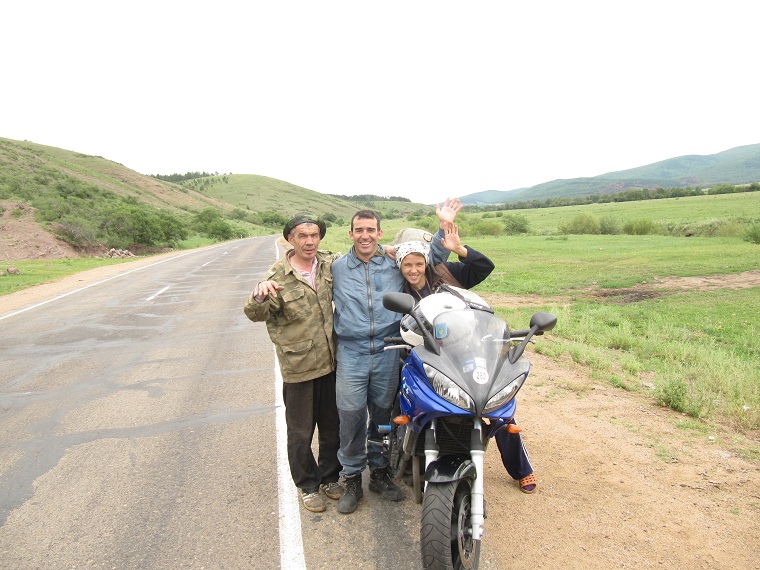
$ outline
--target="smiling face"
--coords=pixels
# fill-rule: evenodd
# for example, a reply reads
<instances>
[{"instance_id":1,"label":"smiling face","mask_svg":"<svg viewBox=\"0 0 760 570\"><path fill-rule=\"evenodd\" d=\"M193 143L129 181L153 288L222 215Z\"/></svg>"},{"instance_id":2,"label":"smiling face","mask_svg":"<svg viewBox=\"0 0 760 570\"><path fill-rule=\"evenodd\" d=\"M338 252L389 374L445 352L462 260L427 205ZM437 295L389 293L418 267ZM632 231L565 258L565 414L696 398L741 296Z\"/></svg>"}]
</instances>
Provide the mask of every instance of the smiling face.
<instances>
[{"instance_id":1,"label":"smiling face","mask_svg":"<svg viewBox=\"0 0 760 570\"><path fill-rule=\"evenodd\" d=\"M378 247L379 242L382 237L383 233L379 226L378 220L374 218L355 217L352 221L352 228L349 232L349 236L353 243L356 256L364 262L369 261L376 252Z\"/></svg>"},{"instance_id":2,"label":"smiling face","mask_svg":"<svg viewBox=\"0 0 760 570\"><path fill-rule=\"evenodd\" d=\"M426 284L425 270L426 266L425 257L419 253L408 253L403 259L400 266L400 270L403 276L410 285L416 290L422 289Z\"/></svg>"},{"instance_id":3,"label":"smiling face","mask_svg":"<svg viewBox=\"0 0 760 570\"><path fill-rule=\"evenodd\" d=\"M304 223L295 227L288 236L288 241L294 248L294 256L303 263L311 263L316 255L320 241L320 228L316 224Z\"/></svg>"}]
</instances>

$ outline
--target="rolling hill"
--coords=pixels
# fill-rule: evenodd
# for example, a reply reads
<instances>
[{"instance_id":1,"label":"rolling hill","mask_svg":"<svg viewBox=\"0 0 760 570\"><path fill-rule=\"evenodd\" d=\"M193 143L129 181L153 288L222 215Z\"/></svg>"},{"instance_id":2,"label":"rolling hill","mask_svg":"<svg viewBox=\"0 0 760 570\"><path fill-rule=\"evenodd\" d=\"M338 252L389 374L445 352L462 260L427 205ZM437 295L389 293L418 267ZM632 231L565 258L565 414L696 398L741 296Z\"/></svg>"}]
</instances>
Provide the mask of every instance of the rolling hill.
<instances>
[{"instance_id":1,"label":"rolling hill","mask_svg":"<svg viewBox=\"0 0 760 570\"><path fill-rule=\"evenodd\" d=\"M281 231L282 220L300 211L308 211L340 223L361 208L374 208L385 218L401 217L413 212L433 210L430 206L403 201L354 201L337 196L320 193L269 177L251 174L213 175L176 183L138 173L112 160L30 142L0 138L0 260L12 260L33 250L52 257L65 250L70 257L73 251L93 251L107 247L147 246L159 247L177 243L193 232L203 233L197 229L197 217L210 209L223 225L230 226L225 235L254 235ZM40 243L31 246L32 237Z\"/></svg>"},{"instance_id":2,"label":"rolling hill","mask_svg":"<svg viewBox=\"0 0 760 570\"><path fill-rule=\"evenodd\" d=\"M131 198L179 214L183 212L197 212L210 207L225 211L240 207L257 212L271 210L286 215L311 206L316 214L336 213L340 215L356 211L356 204L333 196L322 194L275 179L256 175L228 175L229 182L213 184L203 191L199 191L138 173L116 162L100 157L23 141L0 138L0 198L31 192L40 187L72 180L104 190L125 198Z\"/></svg>"},{"instance_id":3,"label":"rolling hill","mask_svg":"<svg viewBox=\"0 0 760 570\"><path fill-rule=\"evenodd\" d=\"M713 155L690 155L673 158L643 166L621 171L612 172L593 177L555 180L529 187L505 191L491 190L470 194L460 198L465 205L488 205L554 198L569 198L593 194L610 194L631 189L652 188L707 187L718 184L738 185L760 181L760 143L733 148Z\"/></svg>"}]
</instances>

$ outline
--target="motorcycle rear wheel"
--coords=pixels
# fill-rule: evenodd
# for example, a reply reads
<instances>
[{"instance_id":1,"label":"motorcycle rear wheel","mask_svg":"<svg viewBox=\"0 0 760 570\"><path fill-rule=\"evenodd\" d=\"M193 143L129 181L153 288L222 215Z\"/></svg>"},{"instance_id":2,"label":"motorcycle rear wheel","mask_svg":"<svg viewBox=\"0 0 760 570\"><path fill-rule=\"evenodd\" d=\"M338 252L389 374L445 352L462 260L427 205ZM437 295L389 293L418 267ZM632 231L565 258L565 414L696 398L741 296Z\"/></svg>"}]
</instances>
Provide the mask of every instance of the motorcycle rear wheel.
<instances>
[{"instance_id":1,"label":"motorcycle rear wheel","mask_svg":"<svg viewBox=\"0 0 760 570\"><path fill-rule=\"evenodd\" d=\"M424 494L420 537L423 568L427 570L478 570L481 540L473 540L470 522L470 502L471 484L468 479L445 483L428 484Z\"/></svg>"}]
</instances>

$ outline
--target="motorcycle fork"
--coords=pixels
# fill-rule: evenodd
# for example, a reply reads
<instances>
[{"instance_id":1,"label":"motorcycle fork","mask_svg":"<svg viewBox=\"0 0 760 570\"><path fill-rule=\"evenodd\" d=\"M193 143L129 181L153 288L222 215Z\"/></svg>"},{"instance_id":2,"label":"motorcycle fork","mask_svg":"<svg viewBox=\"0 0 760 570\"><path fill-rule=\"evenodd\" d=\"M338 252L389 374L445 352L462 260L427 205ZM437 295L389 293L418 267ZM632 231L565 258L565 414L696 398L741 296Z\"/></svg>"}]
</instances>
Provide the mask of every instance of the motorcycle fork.
<instances>
[{"instance_id":1,"label":"motorcycle fork","mask_svg":"<svg viewBox=\"0 0 760 570\"><path fill-rule=\"evenodd\" d=\"M476 470L476 477L471 482L471 503L470 508L472 531L473 540L480 540L484 531L485 513L484 486L484 469L485 447L483 441L482 425L480 419L475 419L471 436L470 456Z\"/></svg>"},{"instance_id":2,"label":"motorcycle fork","mask_svg":"<svg viewBox=\"0 0 760 570\"><path fill-rule=\"evenodd\" d=\"M435 439L436 421L434 418L431 422L429 429L425 430L425 473L430 465L432 463L438 459L439 455L439 448ZM425 481L423 490L426 490L427 485L427 481Z\"/></svg>"},{"instance_id":3,"label":"motorcycle fork","mask_svg":"<svg viewBox=\"0 0 760 570\"><path fill-rule=\"evenodd\" d=\"M472 530L472 539L481 541L484 530L485 514L484 487L484 469L485 447L481 419L475 418L473 424L473 428L470 435L470 458L475 468L476 476L471 480L470 513L470 522ZM432 420L430 427L425 434L425 448L426 468L439 457L439 448L435 440L435 420ZM427 481L425 481L425 489L427 486Z\"/></svg>"}]
</instances>

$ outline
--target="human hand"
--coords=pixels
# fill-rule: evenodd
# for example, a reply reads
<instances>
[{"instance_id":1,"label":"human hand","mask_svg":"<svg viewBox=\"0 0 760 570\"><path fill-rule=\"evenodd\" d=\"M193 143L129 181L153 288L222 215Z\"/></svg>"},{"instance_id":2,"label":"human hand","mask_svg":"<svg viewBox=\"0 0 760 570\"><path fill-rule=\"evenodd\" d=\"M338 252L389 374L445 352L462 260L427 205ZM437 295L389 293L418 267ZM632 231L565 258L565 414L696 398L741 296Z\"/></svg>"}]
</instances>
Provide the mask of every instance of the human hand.
<instances>
[{"instance_id":1,"label":"human hand","mask_svg":"<svg viewBox=\"0 0 760 570\"><path fill-rule=\"evenodd\" d=\"M280 285L275 281L271 280L261 282L257 285L255 295L260 298L265 298L270 294L273 298L277 298L277 291L281 291L285 288Z\"/></svg>"},{"instance_id":2,"label":"human hand","mask_svg":"<svg viewBox=\"0 0 760 570\"><path fill-rule=\"evenodd\" d=\"M383 246L386 256L390 259L394 261L396 260L396 255L395 257L396 250L395 246L391 245L386 245L388 246Z\"/></svg>"},{"instance_id":3,"label":"human hand","mask_svg":"<svg viewBox=\"0 0 760 570\"><path fill-rule=\"evenodd\" d=\"M460 202L458 198L451 199L447 198L443 205L436 204L436 213L440 221L442 228L444 223L449 222L453 223L458 212L462 210L464 206Z\"/></svg>"},{"instance_id":4,"label":"human hand","mask_svg":"<svg viewBox=\"0 0 760 570\"><path fill-rule=\"evenodd\" d=\"M442 243L446 249L462 257L467 257L467 249L462 245L459 234L458 226L451 222L446 222L441 224L441 226L444 231L444 238L442 239Z\"/></svg>"}]
</instances>

